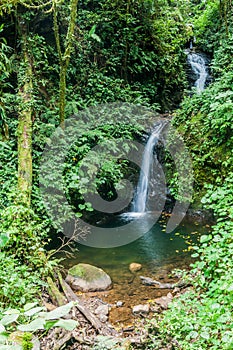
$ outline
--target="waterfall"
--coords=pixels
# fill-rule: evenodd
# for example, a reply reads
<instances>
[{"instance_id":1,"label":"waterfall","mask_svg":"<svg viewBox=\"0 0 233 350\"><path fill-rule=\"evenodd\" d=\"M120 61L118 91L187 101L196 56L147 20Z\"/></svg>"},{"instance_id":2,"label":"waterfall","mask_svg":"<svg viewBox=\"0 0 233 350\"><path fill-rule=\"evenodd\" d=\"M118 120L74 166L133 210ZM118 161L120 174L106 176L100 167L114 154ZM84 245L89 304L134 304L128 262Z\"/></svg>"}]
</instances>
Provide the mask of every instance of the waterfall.
<instances>
[{"instance_id":1,"label":"waterfall","mask_svg":"<svg viewBox=\"0 0 233 350\"><path fill-rule=\"evenodd\" d=\"M201 54L191 52L189 53L188 54L188 61L191 66L192 70L197 77L197 79L194 84L194 85L199 93L200 92L204 90L205 85L208 74L205 60Z\"/></svg>"},{"instance_id":2,"label":"waterfall","mask_svg":"<svg viewBox=\"0 0 233 350\"><path fill-rule=\"evenodd\" d=\"M148 140L143 154L141 167L139 179L136 190L133 203L133 212L142 213L146 212L146 207L148 196L150 177L151 169L153 162L153 150L159 139L160 134L165 125L165 121L161 121L155 128L150 136Z\"/></svg>"}]
</instances>

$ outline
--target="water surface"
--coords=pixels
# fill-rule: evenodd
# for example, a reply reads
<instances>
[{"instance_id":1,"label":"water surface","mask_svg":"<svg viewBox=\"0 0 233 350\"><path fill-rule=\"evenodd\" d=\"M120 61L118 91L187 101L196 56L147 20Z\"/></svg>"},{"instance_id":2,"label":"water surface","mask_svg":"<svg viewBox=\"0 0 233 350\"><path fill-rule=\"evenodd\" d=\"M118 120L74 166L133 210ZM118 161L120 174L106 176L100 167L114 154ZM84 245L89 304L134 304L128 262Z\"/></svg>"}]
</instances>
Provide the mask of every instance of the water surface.
<instances>
[{"instance_id":1,"label":"water surface","mask_svg":"<svg viewBox=\"0 0 233 350\"><path fill-rule=\"evenodd\" d=\"M68 268L78 263L90 263L103 269L111 276L113 283L113 288L109 291L94 293L86 293L84 297L99 297L113 306L110 314L110 318L113 324L122 324L126 325L132 323L132 306L139 304L144 304L162 295L165 295L170 291L158 289L153 286L146 286L141 283L140 276L141 275L153 278L162 282L173 282L178 280L170 273L175 269L188 269L193 260L191 257L192 251L192 245L197 243L200 234L205 232L209 229L194 223L185 223L180 225L176 230L169 234L165 232L165 218L153 226L153 228L142 237L131 243L120 247L103 249L99 248L94 248L83 245L77 244L72 258L67 259L63 261L64 266ZM129 263L136 262L142 264L142 270L134 274L129 271ZM124 308L115 308L116 301L124 301Z\"/></svg>"}]
</instances>

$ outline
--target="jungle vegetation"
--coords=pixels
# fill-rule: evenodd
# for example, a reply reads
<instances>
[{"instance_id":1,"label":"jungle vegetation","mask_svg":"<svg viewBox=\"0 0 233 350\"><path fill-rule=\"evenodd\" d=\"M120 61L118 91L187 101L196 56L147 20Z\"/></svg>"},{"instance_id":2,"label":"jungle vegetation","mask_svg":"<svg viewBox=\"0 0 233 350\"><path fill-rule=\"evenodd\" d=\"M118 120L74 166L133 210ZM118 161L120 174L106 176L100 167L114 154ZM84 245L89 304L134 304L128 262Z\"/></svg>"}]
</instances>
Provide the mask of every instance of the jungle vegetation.
<instances>
[{"instance_id":1,"label":"jungle vegetation","mask_svg":"<svg viewBox=\"0 0 233 350\"><path fill-rule=\"evenodd\" d=\"M39 179L40 162L47 140L58 126L64 127L67 118L84 110L108 103L127 103L149 108L157 113L173 115L173 124L183 136L193 160L195 178L193 207L209 209L213 212L216 222L210 234L202 236L200 245L194 248L197 261L185 278L193 280L193 288L171 304L170 308L161 318L150 323L151 335L146 344L146 349L161 348L172 342L174 349L231 349L233 344L232 300L233 292L233 157L232 153L233 71L232 54L233 36L232 13L233 9L231 0L177 0L112 0L91 1L87 0L50 0L44 3L39 0L2 0L0 4L0 161L0 311L5 311L10 308L22 309L25 304L37 300L47 285L47 278L52 276L58 262L47 248L51 238L60 233L60 228L53 225L40 194ZM86 130L71 149L65 161L64 176L67 186L67 196L79 216L85 215L93 209L84 199L81 186L85 181L85 174L81 174L80 167L81 161L92 147L115 138L135 140L143 133L136 115L130 127L119 122L113 114L111 123L99 123L95 127L86 125ZM201 94L189 92L185 49L195 36L195 46L211 58L211 82ZM112 200L115 195L114 186L127 172L127 162L115 162L107 159L96 185L106 199ZM175 186L176 176L167 179L171 187Z\"/></svg>"}]
</instances>

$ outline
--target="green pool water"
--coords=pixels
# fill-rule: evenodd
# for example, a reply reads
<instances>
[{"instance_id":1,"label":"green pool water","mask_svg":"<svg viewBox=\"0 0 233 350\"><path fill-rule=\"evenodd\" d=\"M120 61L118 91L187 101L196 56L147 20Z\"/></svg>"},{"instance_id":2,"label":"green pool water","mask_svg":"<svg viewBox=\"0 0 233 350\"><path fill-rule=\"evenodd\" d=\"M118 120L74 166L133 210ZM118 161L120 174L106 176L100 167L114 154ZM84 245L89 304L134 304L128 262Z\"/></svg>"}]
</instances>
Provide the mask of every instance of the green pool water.
<instances>
[{"instance_id":1,"label":"green pool water","mask_svg":"<svg viewBox=\"0 0 233 350\"><path fill-rule=\"evenodd\" d=\"M171 233L166 233L164 222L160 221L153 226L148 232L138 239L131 243L121 246L113 248L95 248L80 244L76 244L74 250L74 257L66 259L63 262L66 267L69 267L80 262L92 264L102 268L108 273L119 278L128 270L128 267L131 262L136 262L142 264L144 271L148 274L156 274L162 269L168 266L178 268L187 267L192 260L191 257L192 251L191 246L197 242L200 234L206 232L206 228L196 224L184 223Z\"/></svg>"},{"instance_id":2,"label":"green pool water","mask_svg":"<svg viewBox=\"0 0 233 350\"><path fill-rule=\"evenodd\" d=\"M207 227L198 225L194 223L185 222L170 234L165 233L165 221L160 219L148 232L138 239L129 244L113 248L95 248L79 244L74 245L73 257L69 258L64 257L63 264L66 269L78 263L89 263L104 269L111 277L113 284L112 289L104 292L84 293L83 298L99 298L111 305L111 309L109 317L111 323L123 327L129 325L135 321L132 312L132 306L140 304L151 303L156 298L167 294L171 290L162 289L158 289L154 286L143 286L140 276L150 277L159 281L173 283L179 280L171 273L175 269L189 269L191 263L194 261L191 256L193 252L190 246L198 244L200 234L205 233L209 230ZM133 275L129 269L129 264L133 262L142 264L142 269ZM123 307L117 308L115 304L119 301L123 301ZM106 225L115 226L114 220Z\"/></svg>"}]
</instances>

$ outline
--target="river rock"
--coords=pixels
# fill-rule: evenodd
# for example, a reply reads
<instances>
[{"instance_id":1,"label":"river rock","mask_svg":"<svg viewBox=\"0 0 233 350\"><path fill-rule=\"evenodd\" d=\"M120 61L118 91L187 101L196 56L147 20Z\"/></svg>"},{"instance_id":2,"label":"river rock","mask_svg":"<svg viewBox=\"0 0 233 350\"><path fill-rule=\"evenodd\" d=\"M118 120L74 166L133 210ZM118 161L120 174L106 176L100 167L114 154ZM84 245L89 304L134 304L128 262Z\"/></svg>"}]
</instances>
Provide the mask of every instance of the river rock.
<instances>
[{"instance_id":1,"label":"river rock","mask_svg":"<svg viewBox=\"0 0 233 350\"><path fill-rule=\"evenodd\" d=\"M137 305L133 307L133 313L136 314L148 314L150 309L149 305L147 304L143 305Z\"/></svg>"},{"instance_id":2,"label":"river rock","mask_svg":"<svg viewBox=\"0 0 233 350\"><path fill-rule=\"evenodd\" d=\"M107 316L109 312L109 308L108 305L104 304L106 305L102 304L104 305L99 305L95 311L95 314L99 315L103 315Z\"/></svg>"},{"instance_id":3,"label":"river rock","mask_svg":"<svg viewBox=\"0 0 233 350\"><path fill-rule=\"evenodd\" d=\"M131 263L129 266L129 270L133 273L141 270L142 269L142 265L138 263Z\"/></svg>"},{"instance_id":4,"label":"river rock","mask_svg":"<svg viewBox=\"0 0 233 350\"><path fill-rule=\"evenodd\" d=\"M101 291L109 289L111 287L112 283L110 276L100 268L87 264L81 263L76 265L69 269L68 274L66 278L67 283L69 283L72 289L81 291L85 292L94 291Z\"/></svg>"},{"instance_id":5,"label":"river rock","mask_svg":"<svg viewBox=\"0 0 233 350\"><path fill-rule=\"evenodd\" d=\"M167 296L163 296L159 298L155 299L155 303L161 307L161 308L166 309L168 308L168 304L172 301L173 297L171 293L168 293Z\"/></svg>"}]
</instances>

